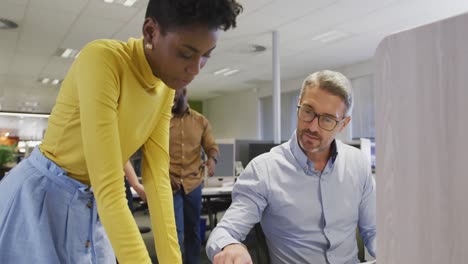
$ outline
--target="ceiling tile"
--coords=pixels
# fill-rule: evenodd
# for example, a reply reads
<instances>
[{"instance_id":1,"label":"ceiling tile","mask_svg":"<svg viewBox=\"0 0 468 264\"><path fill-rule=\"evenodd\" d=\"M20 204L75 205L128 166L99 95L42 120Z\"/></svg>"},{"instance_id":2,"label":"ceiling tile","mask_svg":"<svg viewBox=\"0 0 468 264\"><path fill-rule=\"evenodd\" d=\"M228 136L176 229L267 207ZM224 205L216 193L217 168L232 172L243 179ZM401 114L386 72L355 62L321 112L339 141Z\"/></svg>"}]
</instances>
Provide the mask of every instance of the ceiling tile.
<instances>
[{"instance_id":1,"label":"ceiling tile","mask_svg":"<svg viewBox=\"0 0 468 264\"><path fill-rule=\"evenodd\" d=\"M317 10L309 15L300 18L292 22L283 25L278 29L281 34L280 42L283 44L287 44L294 43L295 41L316 36L336 29L336 26L348 23L357 19L362 16L396 3L399 1L395 0L382 0L378 1L372 0L346 0L336 2L333 4Z\"/></svg>"},{"instance_id":2,"label":"ceiling tile","mask_svg":"<svg viewBox=\"0 0 468 264\"><path fill-rule=\"evenodd\" d=\"M84 11L81 15L92 17L108 19L120 21L125 22L129 21L139 10L134 6L130 7L126 7L122 5L105 3L103 0L94 0L89 3Z\"/></svg>"},{"instance_id":3,"label":"ceiling tile","mask_svg":"<svg viewBox=\"0 0 468 264\"><path fill-rule=\"evenodd\" d=\"M138 38L142 37L142 28L143 26L146 9L141 9L143 10L138 11L130 21L122 26L122 28L118 29L114 35L111 37L117 39L124 41L127 41L129 37Z\"/></svg>"},{"instance_id":4,"label":"ceiling tile","mask_svg":"<svg viewBox=\"0 0 468 264\"><path fill-rule=\"evenodd\" d=\"M2 0L2 3L0 3L0 17L3 18L9 19L16 23L20 26L20 22L23 18L25 11L25 4L21 4L16 2L17 1L11 1L3 2L6 0Z\"/></svg>"},{"instance_id":5,"label":"ceiling tile","mask_svg":"<svg viewBox=\"0 0 468 264\"><path fill-rule=\"evenodd\" d=\"M98 39L106 38L110 38L117 30L121 28L124 23L122 22L117 22L113 20L103 19L86 16L80 16L76 22L70 29L68 34L62 44L62 47L80 49L86 44L91 41Z\"/></svg>"},{"instance_id":6,"label":"ceiling tile","mask_svg":"<svg viewBox=\"0 0 468 264\"><path fill-rule=\"evenodd\" d=\"M7 74L8 72L13 59L14 55L13 53L8 54L2 53L0 53L0 76L3 75Z\"/></svg>"},{"instance_id":7,"label":"ceiling tile","mask_svg":"<svg viewBox=\"0 0 468 264\"><path fill-rule=\"evenodd\" d=\"M86 5L89 1L87 0L29 0L29 7L31 10L42 9L47 9L51 11L57 12L58 11L65 11L70 13L74 13L76 14L81 13L82 10Z\"/></svg>"},{"instance_id":8,"label":"ceiling tile","mask_svg":"<svg viewBox=\"0 0 468 264\"><path fill-rule=\"evenodd\" d=\"M42 77L46 77L62 79L65 77L68 71L74 60L72 59L66 59L59 57L52 57L48 62L41 73Z\"/></svg>"},{"instance_id":9,"label":"ceiling tile","mask_svg":"<svg viewBox=\"0 0 468 264\"><path fill-rule=\"evenodd\" d=\"M48 56L40 56L24 55L20 55L16 54L14 59L9 69L8 73L14 75L21 75L25 73L30 75L39 77L40 73L47 62Z\"/></svg>"}]
</instances>

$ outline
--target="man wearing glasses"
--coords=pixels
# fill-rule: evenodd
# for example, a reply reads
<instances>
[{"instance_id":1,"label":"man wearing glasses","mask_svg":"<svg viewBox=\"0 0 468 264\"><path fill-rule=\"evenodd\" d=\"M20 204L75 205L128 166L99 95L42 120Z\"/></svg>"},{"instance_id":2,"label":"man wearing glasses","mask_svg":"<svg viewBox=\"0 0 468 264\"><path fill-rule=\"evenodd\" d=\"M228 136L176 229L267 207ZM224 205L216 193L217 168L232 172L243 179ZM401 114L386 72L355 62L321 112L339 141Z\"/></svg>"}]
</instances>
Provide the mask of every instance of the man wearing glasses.
<instances>
[{"instance_id":1,"label":"man wearing glasses","mask_svg":"<svg viewBox=\"0 0 468 264\"><path fill-rule=\"evenodd\" d=\"M269 250L270 263L327 263L354 264L358 262L357 255L356 228L359 227L360 234L370 254L376 256L376 233L375 182L371 174L370 165L362 152L335 139L336 134L341 131L350 123L353 100L350 82L341 73L330 71L319 71L307 77L303 83L297 108L298 123L296 131L289 141L252 160L237 181L232 194L233 202L221 221L210 235L206 250L209 257L215 263L253 263L245 246L241 243L254 225L260 222L264 232Z\"/></svg>"}]
</instances>

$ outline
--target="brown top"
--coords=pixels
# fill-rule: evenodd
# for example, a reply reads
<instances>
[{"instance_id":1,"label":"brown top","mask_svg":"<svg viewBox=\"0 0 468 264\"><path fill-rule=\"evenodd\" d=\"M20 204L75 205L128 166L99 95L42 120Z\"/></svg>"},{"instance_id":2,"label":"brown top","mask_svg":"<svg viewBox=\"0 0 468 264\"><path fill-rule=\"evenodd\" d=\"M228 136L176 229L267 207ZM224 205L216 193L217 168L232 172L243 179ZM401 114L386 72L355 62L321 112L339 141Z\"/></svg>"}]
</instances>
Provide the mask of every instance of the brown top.
<instances>
[{"instance_id":1,"label":"brown top","mask_svg":"<svg viewBox=\"0 0 468 264\"><path fill-rule=\"evenodd\" d=\"M170 125L170 144L169 148L170 156L170 177L180 186L182 185L185 193L188 193L200 185L203 180L201 153L202 146L207 155L218 155L219 149L214 137L208 120L203 115L192 109L188 108L187 112L179 116L173 115Z\"/></svg>"}]
</instances>

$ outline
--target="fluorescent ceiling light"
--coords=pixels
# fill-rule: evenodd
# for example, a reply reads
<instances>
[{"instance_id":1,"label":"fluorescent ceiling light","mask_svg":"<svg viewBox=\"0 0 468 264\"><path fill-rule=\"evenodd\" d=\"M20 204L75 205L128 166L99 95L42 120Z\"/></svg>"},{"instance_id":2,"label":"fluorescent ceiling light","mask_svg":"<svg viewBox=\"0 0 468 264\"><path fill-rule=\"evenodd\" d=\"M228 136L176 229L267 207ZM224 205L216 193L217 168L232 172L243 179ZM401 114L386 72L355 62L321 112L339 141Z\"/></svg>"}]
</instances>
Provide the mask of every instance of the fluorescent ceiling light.
<instances>
[{"instance_id":1,"label":"fluorescent ceiling light","mask_svg":"<svg viewBox=\"0 0 468 264\"><path fill-rule=\"evenodd\" d=\"M25 103L24 101L24 105L28 107L36 107L40 104L36 101L26 101Z\"/></svg>"},{"instance_id":2,"label":"fluorescent ceiling light","mask_svg":"<svg viewBox=\"0 0 468 264\"><path fill-rule=\"evenodd\" d=\"M133 6L133 4L137 1L135 0L127 0L122 4L125 6L129 7Z\"/></svg>"},{"instance_id":3,"label":"fluorescent ceiling light","mask_svg":"<svg viewBox=\"0 0 468 264\"><path fill-rule=\"evenodd\" d=\"M64 49L60 56L60 57L65 58L76 58L80 52L81 51L69 48L65 48L67 49Z\"/></svg>"},{"instance_id":4,"label":"fluorescent ceiling light","mask_svg":"<svg viewBox=\"0 0 468 264\"><path fill-rule=\"evenodd\" d=\"M229 76L237 73L238 71L239 73L239 69L234 69L229 71L228 71L223 74L225 76Z\"/></svg>"},{"instance_id":5,"label":"fluorescent ceiling light","mask_svg":"<svg viewBox=\"0 0 468 264\"><path fill-rule=\"evenodd\" d=\"M112 4L122 5L126 7L131 7L135 4L137 0L104 0L105 3L110 3L110 4L114 3Z\"/></svg>"},{"instance_id":6,"label":"fluorescent ceiling light","mask_svg":"<svg viewBox=\"0 0 468 264\"><path fill-rule=\"evenodd\" d=\"M40 83L45 85L51 83L49 84L56 85L60 84L62 80L61 79L45 77L43 78L38 79L38 80Z\"/></svg>"},{"instance_id":7,"label":"fluorescent ceiling light","mask_svg":"<svg viewBox=\"0 0 468 264\"><path fill-rule=\"evenodd\" d=\"M217 71L214 72L214 75L218 75L226 72L230 70L230 68L224 68L222 69L221 69Z\"/></svg>"},{"instance_id":8,"label":"fluorescent ceiling light","mask_svg":"<svg viewBox=\"0 0 468 264\"><path fill-rule=\"evenodd\" d=\"M0 111L0 116L6 116L23 117L32 117L47 118L51 115L50 114L40 113L16 112L6 112Z\"/></svg>"},{"instance_id":9,"label":"fluorescent ceiling light","mask_svg":"<svg viewBox=\"0 0 468 264\"><path fill-rule=\"evenodd\" d=\"M341 39L350 35L344 32L333 30L332 30L325 33L318 35L311 40L318 41L319 41L323 43L327 43Z\"/></svg>"},{"instance_id":10,"label":"fluorescent ceiling light","mask_svg":"<svg viewBox=\"0 0 468 264\"><path fill-rule=\"evenodd\" d=\"M65 50L61 55L62 58L67 58L71 55L72 51L72 49L65 49Z\"/></svg>"}]
</instances>

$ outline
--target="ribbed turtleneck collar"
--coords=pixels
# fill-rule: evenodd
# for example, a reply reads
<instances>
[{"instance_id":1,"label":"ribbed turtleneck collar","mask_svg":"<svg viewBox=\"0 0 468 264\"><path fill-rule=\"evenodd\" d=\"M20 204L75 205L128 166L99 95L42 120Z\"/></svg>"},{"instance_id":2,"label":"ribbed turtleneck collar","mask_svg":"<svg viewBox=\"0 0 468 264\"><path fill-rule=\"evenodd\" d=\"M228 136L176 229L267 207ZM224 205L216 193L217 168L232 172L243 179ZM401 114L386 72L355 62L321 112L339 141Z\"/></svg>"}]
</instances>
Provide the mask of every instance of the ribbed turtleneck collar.
<instances>
[{"instance_id":1,"label":"ribbed turtleneck collar","mask_svg":"<svg viewBox=\"0 0 468 264\"><path fill-rule=\"evenodd\" d=\"M132 59L135 65L138 69L144 82L144 87L147 91L151 92L155 92L156 88L162 81L154 75L148 61L147 60L144 51L144 45L143 38L138 39L130 38L128 42L129 47L134 51L134 55Z\"/></svg>"}]
</instances>

